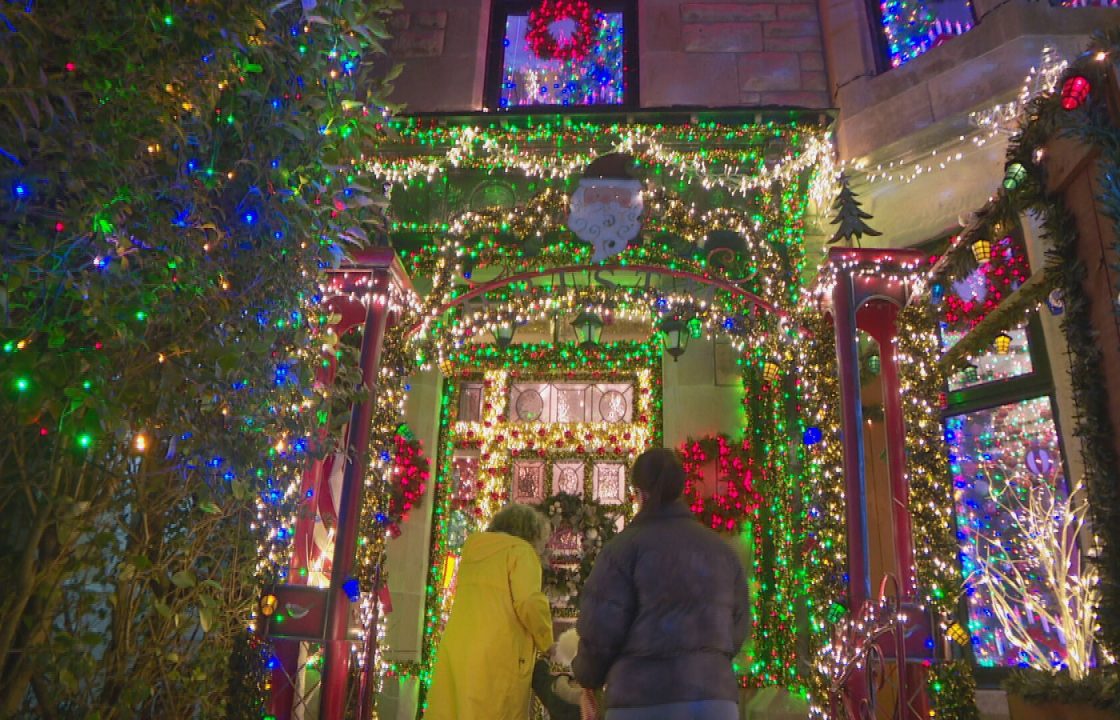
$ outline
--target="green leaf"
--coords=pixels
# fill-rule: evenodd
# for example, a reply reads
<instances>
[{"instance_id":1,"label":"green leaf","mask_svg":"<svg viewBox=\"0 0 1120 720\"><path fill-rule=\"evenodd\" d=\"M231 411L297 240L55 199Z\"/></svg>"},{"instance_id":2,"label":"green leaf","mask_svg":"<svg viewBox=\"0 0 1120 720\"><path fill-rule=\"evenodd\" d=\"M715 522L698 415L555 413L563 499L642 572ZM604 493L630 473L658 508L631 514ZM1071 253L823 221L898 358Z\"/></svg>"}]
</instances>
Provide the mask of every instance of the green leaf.
<instances>
[{"instance_id":1,"label":"green leaf","mask_svg":"<svg viewBox=\"0 0 1120 720\"><path fill-rule=\"evenodd\" d=\"M199 610L199 614L200 626L203 632L209 632L214 622L214 609L207 607L201 607Z\"/></svg>"},{"instance_id":2,"label":"green leaf","mask_svg":"<svg viewBox=\"0 0 1120 720\"><path fill-rule=\"evenodd\" d=\"M175 573L171 576L171 581L176 587L183 588L189 588L194 587L197 583L194 573L189 570L184 569Z\"/></svg>"},{"instance_id":3,"label":"green leaf","mask_svg":"<svg viewBox=\"0 0 1120 720\"><path fill-rule=\"evenodd\" d=\"M171 618L173 614L171 608L165 603L157 599L153 600L153 605L159 615L167 619Z\"/></svg>"}]
</instances>

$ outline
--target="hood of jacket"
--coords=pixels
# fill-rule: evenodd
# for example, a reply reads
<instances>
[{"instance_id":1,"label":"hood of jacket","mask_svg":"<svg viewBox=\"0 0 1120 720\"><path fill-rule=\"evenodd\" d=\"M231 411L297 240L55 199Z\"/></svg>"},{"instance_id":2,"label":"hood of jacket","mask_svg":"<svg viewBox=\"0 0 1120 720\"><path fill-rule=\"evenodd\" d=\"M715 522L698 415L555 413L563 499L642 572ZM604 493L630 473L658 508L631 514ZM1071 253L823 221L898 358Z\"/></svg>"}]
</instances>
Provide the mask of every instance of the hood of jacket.
<instances>
[{"instance_id":1,"label":"hood of jacket","mask_svg":"<svg viewBox=\"0 0 1120 720\"><path fill-rule=\"evenodd\" d=\"M497 554L505 552L520 544L528 544L525 540L509 534L498 532L485 531L471 534L464 543L461 553L462 562L467 563L483 561Z\"/></svg>"}]
</instances>

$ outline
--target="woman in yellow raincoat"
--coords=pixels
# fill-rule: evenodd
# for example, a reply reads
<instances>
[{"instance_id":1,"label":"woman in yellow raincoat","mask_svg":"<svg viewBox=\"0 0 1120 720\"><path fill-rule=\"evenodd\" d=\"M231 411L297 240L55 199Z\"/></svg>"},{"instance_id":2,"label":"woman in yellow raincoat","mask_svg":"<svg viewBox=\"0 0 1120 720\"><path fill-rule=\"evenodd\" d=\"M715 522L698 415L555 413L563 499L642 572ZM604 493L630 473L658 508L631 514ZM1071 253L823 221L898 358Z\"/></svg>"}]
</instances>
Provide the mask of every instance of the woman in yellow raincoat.
<instances>
[{"instance_id":1,"label":"woman in yellow raincoat","mask_svg":"<svg viewBox=\"0 0 1120 720\"><path fill-rule=\"evenodd\" d=\"M488 530L469 536L462 548L455 601L439 646L425 720L526 720L529 711L531 678L537 652L546 650L554 643L549 602L541 590L542 576L541 553L550 531L548 519L530 506L512 504L496 514Z\"/></svg>"}]
</instances>

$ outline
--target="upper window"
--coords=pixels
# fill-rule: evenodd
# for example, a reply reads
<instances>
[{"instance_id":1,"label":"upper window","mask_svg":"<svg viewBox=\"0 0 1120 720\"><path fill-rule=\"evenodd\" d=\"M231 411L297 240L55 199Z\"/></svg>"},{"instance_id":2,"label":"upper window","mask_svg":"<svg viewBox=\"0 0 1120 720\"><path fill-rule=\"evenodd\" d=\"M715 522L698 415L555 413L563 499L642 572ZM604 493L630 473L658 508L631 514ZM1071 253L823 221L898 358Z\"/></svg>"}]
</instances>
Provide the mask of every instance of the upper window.
<instances>
[{"instance_id":1,"label":"upper window","mask_svg":"<svg viewBox=\"0 0 1120 720\"><path fill-rule=\"evenodd\" d=\"M492 30L492 54L488 86L488 99L502 111L539 107L632 106L635 87L632 69L633 13L629 3L576 0L540 0L536 2L517 2L497 3Z\"/></svg>"},{"instance_id":2,"label":"upper window","mask_svg":"<svg viewBox=\"0 0 1120 720\"><path fill-rule=\"evenodd\" d=\"M882 0L879 5L885 48L891 67L897 67L954 37L970 30L975 22L970 0Z\"/></svg>"}]
</instances>

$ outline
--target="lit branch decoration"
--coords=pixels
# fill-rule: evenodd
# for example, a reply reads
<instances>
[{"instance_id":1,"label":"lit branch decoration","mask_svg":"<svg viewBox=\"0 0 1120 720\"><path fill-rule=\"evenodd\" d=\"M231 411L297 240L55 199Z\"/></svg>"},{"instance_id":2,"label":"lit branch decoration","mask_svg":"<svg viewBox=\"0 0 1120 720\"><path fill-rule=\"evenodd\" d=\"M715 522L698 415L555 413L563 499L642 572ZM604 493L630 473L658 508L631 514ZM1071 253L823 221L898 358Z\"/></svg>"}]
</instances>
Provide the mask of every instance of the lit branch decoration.
<instances>
[{"instance_id":1,"label":"lit branch decoration","mask_svg":"<svg viewBox=\"0 0 1120 720\"><path fill-rule=\"evenodd\" d=\"M1088 507L1081 485L1074 489L1075 499L1068 499L1046 486L1038 485L1025 491L1027 495L1025 502L1014 489L1005 489L997 503L1016 519L1020 532L1013 540L982 534L978 536L975 582L986 586L997 620L1008 641L1020 650L1024 660L1033 668L1048 672L1067 667L1073 680L1084 679L1091 667L1097 625L1096 611L1099 601L1099 574L1092 564L1082 567L1078 537L1085 524ZM1059 632L1064 641L1066 656L1061 658L1033 635L1023 616L1024 611L1040 617Z\"/></svg>"}]
</instances>

